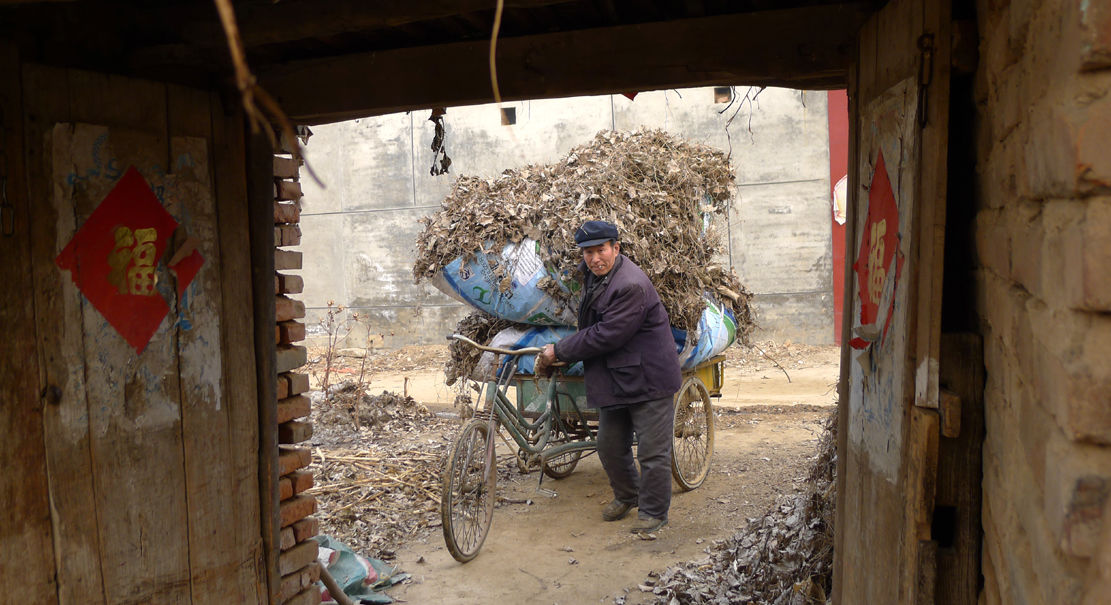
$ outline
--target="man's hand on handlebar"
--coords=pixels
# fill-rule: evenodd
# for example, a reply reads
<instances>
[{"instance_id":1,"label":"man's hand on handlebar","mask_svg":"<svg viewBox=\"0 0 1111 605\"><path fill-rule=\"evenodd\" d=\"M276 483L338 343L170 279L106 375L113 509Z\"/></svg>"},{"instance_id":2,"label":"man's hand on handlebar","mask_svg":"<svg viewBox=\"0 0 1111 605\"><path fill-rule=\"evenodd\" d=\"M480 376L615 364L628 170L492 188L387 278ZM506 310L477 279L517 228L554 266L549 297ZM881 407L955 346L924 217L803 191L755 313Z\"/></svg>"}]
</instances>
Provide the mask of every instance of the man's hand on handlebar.
<instances>
[{"instance_id":1,"label":"man's hand on handlebar","mask_svg":"<svg viewBox=\"0 0 1111 605\"><path fill-rule=\"evenodd\" d=\"M552 372L552 367L557 361L553 344L547 344L542 348L541 352L536 355L534 371L536 375L546 377L550 376Z\"/></svg>"}]
</instances>

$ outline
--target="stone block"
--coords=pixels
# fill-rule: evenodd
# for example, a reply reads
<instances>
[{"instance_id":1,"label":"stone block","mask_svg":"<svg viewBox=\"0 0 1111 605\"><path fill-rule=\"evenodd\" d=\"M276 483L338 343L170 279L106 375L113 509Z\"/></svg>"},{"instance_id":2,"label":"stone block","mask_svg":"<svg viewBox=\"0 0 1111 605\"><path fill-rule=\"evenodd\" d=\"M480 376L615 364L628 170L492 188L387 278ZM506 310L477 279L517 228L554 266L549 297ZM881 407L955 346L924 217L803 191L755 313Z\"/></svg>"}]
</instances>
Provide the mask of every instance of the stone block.
<instances>
[{"instance_id":1,"label":"stone block","mask_svg":"<svg viewBox=\"0 0 1111 605\"><path fill-rule=\"evenodd\" d=\"M1036 395L1052 413L1057 423L1069 439L1080 442L1111 445L1111 364L1106 360L1111 359L1111 318L1098 314L1062 310L1054 313L1045 313L1031 319L1036 339L1033 351L1036 358L1034 381Z\"/></svg>"},{"instance_id":2,"label":"stone block","mask_svg":"<svg viewBox=\"0 0 1111 605\"><path fill-rule=\"evenodd\" d=\"M1072 117L1072 125L1075 136L1076 157L1075 172L1079 191L1089 194L1101 191L1106 192L1111 186L1111 155L1107 148L1111 135L1111 77L1103 77L1102 85L1093 85L1090 90L1077 91L1077 94L1085 97L1074 110Z\"/></svg>"},{"instance_id":3,"label":"stone block","mask_svg":"<svg viewBox=\"0 0 1111 605\"><path fill-rule=\"evenodd\" d=\"M1096 553L1100 545L1105 508L1111 494L1111 448L1076 444L1062 438L1051 441L1046 453L1047 458L1046 465L1055 471L1050 475L1045 495L1045 514L1050 528L1063 551L1076 557L1091 557Z\"/></svg>"}]
</instances>

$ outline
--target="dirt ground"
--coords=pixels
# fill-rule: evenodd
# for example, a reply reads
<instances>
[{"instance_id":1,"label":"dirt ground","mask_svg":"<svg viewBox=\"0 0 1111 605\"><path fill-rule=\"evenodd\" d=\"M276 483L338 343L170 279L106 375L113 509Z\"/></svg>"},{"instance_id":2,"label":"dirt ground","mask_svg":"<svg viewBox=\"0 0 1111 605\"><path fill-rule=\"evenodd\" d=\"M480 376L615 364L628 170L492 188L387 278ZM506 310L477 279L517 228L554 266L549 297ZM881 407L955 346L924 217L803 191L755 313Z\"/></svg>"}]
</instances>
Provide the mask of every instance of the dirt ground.
<instances>
[{"instance_id":1,"label":"dirt ground","mask_svg":"<svg viewBox=\"0 0 1111 605\"><path fill-rule=\"evenodd\" d=\"M757 348L730 348L721 398L715 400L716 437L711 472L703 485L692 492L674 492L669 525L650 541L628 533L636 514L614 523L602 522L599 512L612 496L596 455L583 459L571 477L558 481L545 477L543 487L558 493L554 498L537 490L538 473L519 474L506 444L500 444L499 500L491 530L478 557L465 565L453 561L444 544L438 516L438 468L460 423L454 402L461 389L444 385L442 366L447 357L446 346L412 347L385 355L337 358L329 383L357 379L360 369L371 394L386 391L403 396L387 400L394 412L375 418L364 410L364 427L355 430L348 414L323 414L329 403L314 399L314 458L322 531L344 540L364 554L385 559L411 575L410 580L387 591L395 600L413 603L611 603L623 596L625 603L653 603L650 574L677 563L700 559L715 540L723 540L768 509L778 495L800 491L821 431L821 423L835 407L839 348L758 342ZM393 501L383 496L392 486L379 480L379 491L367 491L370 480L356 467L337 460L373 460L380 470L388 459L407 478L393 487ZM315 389L323 377L322 351L310 352Z\"/></svg>"}]
</instances>

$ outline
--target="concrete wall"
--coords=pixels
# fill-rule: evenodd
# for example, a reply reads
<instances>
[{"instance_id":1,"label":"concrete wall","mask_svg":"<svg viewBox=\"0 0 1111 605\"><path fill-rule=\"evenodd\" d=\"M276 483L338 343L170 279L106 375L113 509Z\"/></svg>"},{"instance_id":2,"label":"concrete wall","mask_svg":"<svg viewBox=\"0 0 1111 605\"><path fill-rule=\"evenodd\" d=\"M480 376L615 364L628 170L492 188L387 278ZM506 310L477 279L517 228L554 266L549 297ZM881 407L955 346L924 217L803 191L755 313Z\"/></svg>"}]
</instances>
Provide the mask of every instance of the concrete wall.
<instances>
[{"instance_id":1,"label":"concrete wall","mask_svg":"<svg viewBox=\"0 0 1111 605\"><path fill-rule=\"evenodd\" d=\"M441 342L468 310L426 284L414 285L411 270L419 218L435 212L458 174L489 176L531 163L551 164L604 129L662 128L681 137L731 151L737 176L735 202L729 221L730 242L725 256L755 296L762 332L756 336L821 344L833 341L831 277L829 176L826 92L764 89L753 102L739 101L723 113L725 103L715 103L713 87L641 93L632 101L620 95L505 103L503 107L516 110L516 124L504 126L498 106L449 107L445 122L447 151L453 162L450 175L430 176L432 128L427 111L390 115L315 127L307 157L327 188L302 178L305 195L302 216L305 292L310 334L330 300L368 321L375 345L387 347ZM349 344L360 347L365 333L356 327ZM749 89L737 88L738 97Z\"/></svg>"},{"instance_id":2,"label":"concrete wall","mask_svg":"<svg viewBox=\"0 0 1111 605\"><path fill-rule=\"evenodd\" d=\"M1051 0L1011 3L979 0L980 61L975 83L980 201L976 220L978 309L984 337L986 371L983 504L985 603L1107 603L1111 592L1111 523L1107 523L1111 467L1111 152L1111 4L1081 0Z\"/></svg>"}]
</instances>

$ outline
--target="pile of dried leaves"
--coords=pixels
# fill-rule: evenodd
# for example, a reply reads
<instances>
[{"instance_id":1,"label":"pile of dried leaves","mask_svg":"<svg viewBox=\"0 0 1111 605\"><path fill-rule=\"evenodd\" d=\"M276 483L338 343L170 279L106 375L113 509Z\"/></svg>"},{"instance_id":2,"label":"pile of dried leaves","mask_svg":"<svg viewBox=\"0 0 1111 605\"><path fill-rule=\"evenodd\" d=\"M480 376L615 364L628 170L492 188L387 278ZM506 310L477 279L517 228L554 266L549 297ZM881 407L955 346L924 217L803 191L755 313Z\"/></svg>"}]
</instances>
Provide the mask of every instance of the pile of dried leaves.
<instances>
[{"instance_id":1,"label":"pile of dried leaves","mask_svg":"<svg viewBox=\"0 0 1111 605\"><path fill-rule=\"evenodd\" d=\"M459 420L438 418L413 399L385 391L379 396L368 396L356 382L348 381L329 388L327 397L314 392L312 420L314 429L312 469L315 485L308 493L316 495L323 527L322 532L333 536L362 554L389 559L397 547L417 531L437 525L439 520L440 471ZM417 441L414 436L430 428L435 436Z\"/></svg>"},{"instance_id":2,"label":"pile of dried leaves","mask_svg":"<svg viewBox=\"0 0 1111 605\"><path fill-rule=\"evenodd\" d=\"M368 443L359 448L339 448L314 447L312 469L316 486L307 492L316 496L323 525L322 533L329 534L361 553L384 559L392 558L398 546L404 543L416 532L439 524L440 472L450 444L447 440L432 440L417 447L401 447L397 444Z\"/></svg>"},{"instance_id":3,"label":"pile of dried leaves","mask_svg":"<svg viewBox=\"0 0 1111 605\"><path fill-rule=\"evenodd\" d=\"M657 603L676 604L696 604L765 603L773 605L826 604L832 585L834 512L836 497L836 430L837 414L835 410L826 421L816 456L810 470L806 490L794 496L782 496L762 518L751 520L746 528L727 540L716 542L707 559L669 568L650 581Z\"/></svg>"},{"instance_id":4,"label":"pile of dried leaves","mask_svg":"<svg viewBox=\"0 0 1111 605\"><path fill-rule=\"evenodd\" d=\"M369 385L349 380L329 387L326 395L314 392L313 408L319 415L314 420L314 429L317 433L337 425L344 427L370 428L382 431L408 431L416 428L433 414L425 406L417 402L411 397L385 391L374 397L365 392Z\"/></svg>"},{"instance_id":5,"label":"pile of dried leaves","mask_svg":"<svg viewBox=\"0 0 1111 605\"><path fill-rule=\"evenodd\" d=\"M727 223L734 176L727 155L711 148L683 141L656 129L632 133L602 131L588 144L576 148L557 163L545 166L533 165L506 171L496 178L459 177L437 213L423 220L427 226L418 238L414 275L418 281L432 276L457 257L471 258L479 250L499 252L505 244L531 238L541 243L542 259L559 274L578 278L576 270L581 257L573 238L574 230L585 220L600 219L615 222L621 235L622 250L650 276L675 326L689 330L696 326L703 309L702 294L707 291L732 306L738 322L738 336L745 342L754 325L747 292L740 284L733 270L716 262L722 244L721 227ZM539 287L564 303L570 296L551 279ZM725 219L707 224L703 219L716 215ZM502 288L508 290L508 279L503 279Z\"/></svg>"}]
</instances>

